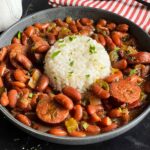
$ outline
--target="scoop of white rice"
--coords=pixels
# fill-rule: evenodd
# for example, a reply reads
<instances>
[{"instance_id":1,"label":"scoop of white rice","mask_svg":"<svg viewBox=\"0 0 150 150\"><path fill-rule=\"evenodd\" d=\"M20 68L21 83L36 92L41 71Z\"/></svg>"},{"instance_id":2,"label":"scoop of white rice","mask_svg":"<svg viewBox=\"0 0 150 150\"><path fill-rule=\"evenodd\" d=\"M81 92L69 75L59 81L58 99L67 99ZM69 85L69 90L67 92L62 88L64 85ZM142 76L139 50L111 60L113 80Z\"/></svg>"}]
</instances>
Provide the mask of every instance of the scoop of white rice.
<instances>
[{"instance_id":1,"label":"scoop of white rice","mask_svg":"<svg viewBox=\"0 0 150 150\"><path fill-rule=\"evenodd\" d=\"M63 39L58 40L50 49L47 53L45 59L45 67L44 65L45 72L49 77L55 89L61 91L63 87L67 85L73 87L77 89L82 93L86 91L92 83L93 83L98 79L102 79L106 77L110 74L111 70L111 65L110 61L109 56L104 47L91 38L86 36L74 35L70 36L68 36Z\"/></svg>"}]
</instances>

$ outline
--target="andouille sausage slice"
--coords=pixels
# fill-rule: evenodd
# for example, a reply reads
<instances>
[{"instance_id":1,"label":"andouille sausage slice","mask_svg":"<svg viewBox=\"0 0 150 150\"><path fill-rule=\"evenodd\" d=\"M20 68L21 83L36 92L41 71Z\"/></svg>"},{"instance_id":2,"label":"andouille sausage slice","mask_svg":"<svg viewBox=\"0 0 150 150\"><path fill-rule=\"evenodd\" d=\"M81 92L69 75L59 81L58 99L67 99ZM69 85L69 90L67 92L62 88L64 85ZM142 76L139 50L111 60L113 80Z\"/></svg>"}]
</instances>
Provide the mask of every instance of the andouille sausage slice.
<instances>
[{"instance_id":1,"label":"andouille sausage slice","mask_svg":"<svg viewBox=\"0 0 150 150\"><path fill-rule=\"evenodd\" d=\"M130 104L140 99L141 89L139 86L134 83L130 82L126 80L120 80L119 82L115 82L111 83L110 88L110 92L111 96L115 98L118 101L124 103L128 103Z\"/></svg>"},{"instance_id":2,"label":"andouille sausage slice","mask_svg":"<svg viewBox=\"0 0 150 150\"><path fill-rule=\"evenodd\" d=\"M51 101L49 100L43 99L39 101L36 108L36 113L39 119L47 123L54 124L59 123L65 120L67 117L69 113L69 110L64 108L60 105L56 103L56 102L52 100Z\"/></svg>"}]
</instances>

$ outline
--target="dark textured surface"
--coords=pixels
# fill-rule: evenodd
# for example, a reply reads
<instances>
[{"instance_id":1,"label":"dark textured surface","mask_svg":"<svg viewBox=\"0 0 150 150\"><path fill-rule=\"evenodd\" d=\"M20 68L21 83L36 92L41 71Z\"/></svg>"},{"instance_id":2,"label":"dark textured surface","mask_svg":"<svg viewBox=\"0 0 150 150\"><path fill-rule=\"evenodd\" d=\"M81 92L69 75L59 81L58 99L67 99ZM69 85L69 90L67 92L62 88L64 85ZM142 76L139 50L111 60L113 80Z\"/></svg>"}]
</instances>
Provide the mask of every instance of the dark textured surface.
<instances>
[{"instance_id":1,"label":"dark textured surface","mask_svg":"<svg viewBox=\"0 0 150 150\"><path fill-rule=\"evenodd\" d=\"M106 150L132 150L149 150L150 148L150 142L149 144L150 136L150 123L149 125L150 120L150 116L148 116L137 126L133 129L127 133L119 137L109 141L97 144L90 145L86 146L65 146L49 143L42 141L41 141L30 136L29 136L15 127L0 114L0 150L43 150L60 149L64 150L87 149L94 149L99 150L97 149ZM28 0L24 0L27 2L23 5L26 7L24 12L24 16L25 15L38 11L42 9L48 8L47 1L48 0L34 0L30 1Z\"/></svg>"}]
</instances>

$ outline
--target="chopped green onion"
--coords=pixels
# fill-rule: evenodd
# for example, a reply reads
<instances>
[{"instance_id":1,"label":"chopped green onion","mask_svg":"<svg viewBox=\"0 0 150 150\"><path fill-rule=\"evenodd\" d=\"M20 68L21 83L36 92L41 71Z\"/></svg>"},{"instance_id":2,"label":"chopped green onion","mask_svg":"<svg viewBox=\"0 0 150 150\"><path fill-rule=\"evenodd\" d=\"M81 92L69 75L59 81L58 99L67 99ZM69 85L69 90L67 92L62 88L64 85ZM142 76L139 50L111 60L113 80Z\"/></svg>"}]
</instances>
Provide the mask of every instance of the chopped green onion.
<instances>
[{"instance_id":1,"label":"chopped green onion","mask_svg":"<svg viewBox=\"0 0 150 150\"><path fill-rule=\"evenodd\" d=\"M107 82L103 80L97 80L96 83L98 83L100 86L101 87L106 90L109 91L109 86Z\"/></svg>"},{"instance_id":2,"label":"chopped green onion","mask_svg":"<svg viewBox=\"0 0 150 150\"><path fill-rule=\"evenodd\" d=\"M77 38L74 36L69 36L69 40L72 41Z\"/></svg>"},{"instance_id":3,"label":"chopped green onion","mask_svg":"<svg viewBox=\"0 0 150 150\"><path fill-rule=\"evenodd\" d=\"M97 52L96 49L97 48L93 45L90 45L89 51L91 55L92 54L93 54Z\"/></svg>"},{"instance_id":4,"label":"chopped green onion","mask_svg":"<svg viewBox=\"0 0 150 150\"><path fill-rule=\"evenodd\" d=\"M68 64L71 66L75 65L74 64L74 61L72 61Z\"/></svg>"},{"instance_id":5,"label":"chopped green onion","mask_svg":"<svg viewBox=\"0 0 150 150\"><path fill-rule=\"evenodd\" d=\"M133 75L137 73L137 70L135 69L131 69L129 75L129 76Z\"/></svg>"},{"instance_id":6,"label":"chopped green onion","mask_svg":"<svg viewBox=\"0 0 150 150\"><path fill-rule=\"evenodd\" d=\"M63 43L65 41L62 39L60 39L56 42Z\"/></svg>"},{"instance_id":7,"label":"chopped green onion","mask_svg":"<svg viewBox=\"0 0 150 150\"><path fill-rule=\"evenodd\" d=\"M29 93L28 97L31 98L33 97L33 93Z\"/></svg>"},{"instance_id":8,"label":"chopped green onion","mask_svg":"<svg viewBox=\"0 0 150 150\"><path fill-rule=\"evenodd\" d=\"M115 47L114 50L117 51L121 49L119 47Z\"/></svg>"},{"instance_id":9,"label":"chopped green onion","mask_svg":"<svg viewBox=\"0 0 150 150\"><path fill-rule=\"evenodd\" d=\"M61 52L60 50L55 52L51 55L52 60L53 59Z\"/></svg>"},{"instance_id":10,"label":"chopped green onion","mask_svg":"<svg viewBox=\"0 0 150 150\"><path fill-rule=\"evenodd\" d=\"M119 59L118 50L114 50L112 51L111 51L109 55L110 55L110 58L111 62L115 62Z\"/></svg>"},{"instance_id":11,"label":"chopped green onion","mask_svg":"<svg viewBox=\"0 0 150 150\"><path fill-rule=\"evenodd\" d=\"M22 32L18 31L17 36L18 39L21 39L21 33Z\"/></svg>"},{"instance_id":12,"label":"chopped green onion","mask_svg":"<svg viewBox=\"0 0 150 150\"><path fill-rule=\"evenodd\" d=\"M60 46L58 47L62 47L61 48L67 45L63 43L58 45Z\"/></svg>"},{"instance_id":13,"label":"chopped green onion","mask_svg":"<svg viewBox=\"0 0 150 150\"><path fill-rule=\"evenodd\" d=\"M87 78L91 77L90 76L88 73L86 76L85 74L86 78Z\"/></svg>"},{"instance_id":14,"label":"chopped green onion","mask_svg":"<svg viewBox=\"0 0 150 150\"><path fill-rule=\"evenodd\" d=\"M83 121L82 120L81 125L85 131L88 127L89 125L87 122Z\"/></svg>"}]
</instances>

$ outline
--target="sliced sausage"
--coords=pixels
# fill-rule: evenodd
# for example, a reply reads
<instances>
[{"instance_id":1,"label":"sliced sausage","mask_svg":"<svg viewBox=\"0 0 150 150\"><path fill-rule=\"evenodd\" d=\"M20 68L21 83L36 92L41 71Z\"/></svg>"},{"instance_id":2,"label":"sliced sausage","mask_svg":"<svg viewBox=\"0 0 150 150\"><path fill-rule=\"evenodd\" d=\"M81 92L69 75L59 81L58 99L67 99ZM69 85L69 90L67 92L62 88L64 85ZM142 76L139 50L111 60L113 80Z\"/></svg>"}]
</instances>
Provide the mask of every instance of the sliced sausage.
<instances>
[{"instance_id":1,"label":"sliced sausage","mask_svg":"<svg viewBox=\"0 0 150 150\"><path fill-rule=\"evenodd\" d=\"M130 104L136 101L140 98L141 90L141 88L139 86L132 82L130 82L126 80L120 80L119 82L115 82L111 83L110 88L110 92L111 96L115 98L118 101L124 103L128 103Z\"/></svg>"},{"instance_id":2,"label":"sliced sausage","mask_svg":"<svg viewBox=\"0 0 150 150\"><path fill-rule=\"evenodd\" d=\"M40 100L37 105L36 109L36 113L39 119L47 123L54 124L59 123L65 120L67 117L69 113L69 110L64 108L58 104L54 101L44 100Z\"/></svg>"}]
</instances>

